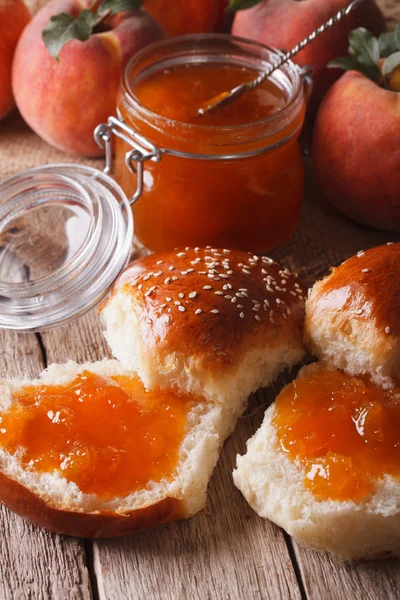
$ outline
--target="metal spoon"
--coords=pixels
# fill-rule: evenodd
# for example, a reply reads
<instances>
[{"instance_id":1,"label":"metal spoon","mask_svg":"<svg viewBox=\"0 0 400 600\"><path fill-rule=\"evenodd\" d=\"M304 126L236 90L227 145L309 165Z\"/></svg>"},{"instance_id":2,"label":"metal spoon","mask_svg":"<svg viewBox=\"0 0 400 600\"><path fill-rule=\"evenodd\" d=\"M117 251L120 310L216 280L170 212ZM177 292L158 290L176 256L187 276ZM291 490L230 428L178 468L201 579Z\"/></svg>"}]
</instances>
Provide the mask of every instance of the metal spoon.
<instances>
[{"instance_id":1,"label":"metal spoon","mask_svg":"<svg viewBox=\"0 0 400 600\"><path fill-rule=\"evenodd\" d=\"M251 91L260 85L274 72L323 33L339 22L362 4L366 0L353 0L349 5L341 10L309 35L285 54L284 54L265 71L252 81L244 83L231 90L222 93L210 99L207 104L198 109L198 114L203 115L215 110L229 105L245 94Z\"/></svg>"}]
</instances>

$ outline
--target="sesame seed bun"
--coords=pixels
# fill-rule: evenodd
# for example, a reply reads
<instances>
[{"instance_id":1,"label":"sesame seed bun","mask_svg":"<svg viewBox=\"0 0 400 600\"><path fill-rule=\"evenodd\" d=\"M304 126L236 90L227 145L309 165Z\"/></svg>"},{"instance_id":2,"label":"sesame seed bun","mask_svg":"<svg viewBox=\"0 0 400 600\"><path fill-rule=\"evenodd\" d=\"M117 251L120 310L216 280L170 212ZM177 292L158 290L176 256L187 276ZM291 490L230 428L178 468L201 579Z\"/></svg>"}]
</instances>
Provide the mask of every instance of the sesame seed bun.
<instances>
[{"instance_id":1,"label":"sesame seed bun","mask_svg":"<svg viewBox=\"0 0 400 600\"><path fill-rule=\"evenodd\" d=\"M174 387L181 391L202 394L227 406L231 404L236 414L238 405L243 406L249 394L262 386L269 385L279 371L298 362L305 353L302 341L302 329L304 317L304 288L297 278L271 259L237 251L221 250L208 247L179 250L151 255L137 260L129 266L116 283L110 297L100 308L101 317L105 327L105 336L115 357L119 359L124 367L136 370L147 388Z\"/></svg>"},{"instance_id":2,"label":"sesame seed bun","mask_svg":"<svg viewBox=\"0 0 400 600\"><path fill-rule=\"evenodd\" d=\"M311 290L307 301L304 337L307 346L311 353L320 359L352 375L363 374L371 374L372 379L378 384L389 388L400 381L400 243L383 245L366 251L361 251L338 267L332 269L332 273L321 281L317 282Z\"/></svg>"},{"instance_id":3,"label":"sesame seed bun","mask_svg":"<svg viewBox=\"0 0 400 600\"><path fill-rule=\"evenodd\" d=\"M399 483L397 478L385 474L381 477L376 477L374 492L357 501L347 500L318 499L305 485L305 470L298 460L292 460L282 448L279 442L276 428L273 422L276 415L276 405L272 404L266 411L263 423L256 433L247 443L247 453L243 456L237 456L237 467L233 474L235 484L258 515L273 521L304 546L333 553L344 560L375 559L387 558L400 555L400 502ZM325 371L328 367L321 362L302 368L297 379L306 378L310 374L320 369Z\"/></svg>"}]
</instances>

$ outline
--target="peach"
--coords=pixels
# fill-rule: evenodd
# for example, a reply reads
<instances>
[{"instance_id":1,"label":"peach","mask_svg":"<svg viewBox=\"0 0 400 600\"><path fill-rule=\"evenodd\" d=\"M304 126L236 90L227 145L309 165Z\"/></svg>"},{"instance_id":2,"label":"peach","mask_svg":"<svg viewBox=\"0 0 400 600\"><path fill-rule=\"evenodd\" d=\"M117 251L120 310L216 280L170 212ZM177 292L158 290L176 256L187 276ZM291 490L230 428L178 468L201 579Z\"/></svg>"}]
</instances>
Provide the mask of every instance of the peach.
<instances>
[{"instance_id":1,"label":"peach","mask_svg":"<svg viewBox=\"0 0 400 600\"><path fill-rule=\"evenodd\" d=\"M391 231L400 231L400 146L398 141L400 137L400 93L381 88L378 84L356 71L348 71L331 88L322 103L315 124L312 152L315 175L325 196L337 209L358 222L376 228Z\"/></svg>"},{"instance_id":2,"label":"peach","mask_svg":"<svg viewBox=\"0 0 400 600\"><path fill-rule=\"evenodd\" d=\"M30 14L22 0L0 0L0 20L1 24L0 47L0 120L4 117L11 111L14 106L11 81L12 61L16 45L21 34L24 28L30 20Z\"/></svg>"},{"instance_id":3,"label":"peach","mask_svg":"<svg viewBox=\"0 0 400 600\"><path fill-rule=\"evenodd\" d=\"M350 0L265 0L250 9L237 12L233 24L233 35L250 38L270 46L289 50L315 29L348 4ZM295 62L303 66L311 65L313 69L314 81L314 87L310 103L310 111L313 116L319 104L330 85L342 74L338 69L327 69L327 63L336 57L346 55L348 47L348 37L351 30L359 26L364 26L374 34L378 34L385 29L385 23L382 15L374 0L366 0L361 6L329 31L323 34L294 58Z\"/></svg>"},{"instance_id":4,"label":"peach","mask_svg":"<svg viewBox=\"0 0 400 600\"><path fill-rule=\"evenodd\" d=\"M193 33L213 32L220 25L222 0L144 0L144 7L160 24L168 36L175 36Z\"/></svg>"},{"instance_id":5,"label":"peach","mask_svg":"<svg viewBox=\"0 0 400 600\"><path fill-rule=\"evenodd\" d=\"M24 119L36 133L49 143L60 149L80 155L93 156L102 154L93 137L94 128L100 123L106 121L109 115L115 114L116 98L122 71L129 57L145 45L164 36L162 29L151 16L142 10L115 16L110 19L108 30L93 34L87 41L70 40L61 50L58 62L50 55L42 40L42 32L49 22L51 17L62 12L77 18L81 7L73 0L53 0L40 10L23 32L16 49L13 67L13 90L17 105Z\"/></svg>"}]
</instances>

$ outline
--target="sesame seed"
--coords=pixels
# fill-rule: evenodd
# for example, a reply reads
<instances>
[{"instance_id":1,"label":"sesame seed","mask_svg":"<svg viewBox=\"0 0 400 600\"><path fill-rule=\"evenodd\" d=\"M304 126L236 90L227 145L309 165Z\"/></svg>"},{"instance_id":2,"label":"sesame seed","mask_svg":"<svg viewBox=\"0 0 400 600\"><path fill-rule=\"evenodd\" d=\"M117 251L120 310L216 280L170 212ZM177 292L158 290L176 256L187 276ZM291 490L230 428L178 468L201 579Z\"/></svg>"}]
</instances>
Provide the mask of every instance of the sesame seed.
<instances>
[{"instance_id":1,"label":"sesame seed","mask_svg":"<svg viewBox=\"0 0 400 600\"><path fill-rule=\"evenodd\" d=\"M243 319L244 318L244 314L242 311L239 315L241 319L242 318Z\"/></svg>"},{"instance_id":2,"label":"sesame seed","mask_svg":"<svg viewBox=\"0 0 400 600\"><path fill-rule=\"evenodd\" d=\"M224 298L230 300L232 299L232 296L230 295L225 295Z\"/></svg>"},{"instance_id":3,"label":"sesame seed","mask_svg":"<svg viewBox=\"0 0 400 600\"><path fill-rule=\"evenodd\" d=\"M248 298L248 293L244 291L241 292L244 297Z\"/></svg>"},{"instance_id":4,"label":"sesame seed","mask_svg":"<svg viewBox=\"0 0 400 600\"><path fill-rule=\"evenodd\" d=\"M168 276L164 281L164 284L167 285L171 282L171 280Z\"/></svg>"},{"instance_id":5,"label":"sesame seed","mask_svg":"<svg viewBox=\"0 0 400 600\"><path fill-rule=\"evenodd\" d=\"M158 265L159 265L163 264L163 260L160 260L155 263Z\"/></svg>"},{"instance_id":6,"label":"sesame seed","mask_svg":"<svg viewBox=\"0 0 400 600\"><path fill-rule=\"evenodd\" d=\"M167 302L171 302L172 300L172 298L171 297L167 297L165 298Z\"/></svg>"},{"instance_id":7,"label":"sesame seed","mask_svg":"<svg viewBox=\"0 0 400 600\"><path fill-rule=\"evenodd\" d=\"M185 297L185 294L181 292L178 296L180 297L178 298L182 298L181 299Z\"/></svg>"},{"instance_id":8,"label":"sesame seed","mask_svg":"<svg viewBox=\"0 0 400 600\"><path fill-rule=\"evenodd\" d=\"M285 320L287 320L287 316L284 312L282 315Z\"/></svg>"},{"instance_id":9,"label":"sesame seed","mask_svg":"<svg viewBox=\"0 0 400 600\"><path fill-rule=\"evenodd\" d=\"M356 316L357 315L360 315L364 313L362 312L364 312L362 308L358 309L355 311Z\"/></svg>"},{"instance_id":10,"label":"sesame seed","mask_svg":"<svg viewBox=\"0 0 400 600\"><path fill-rule=\"evenodd\" d=\"M228 284L224 284L226 285L223 285L223 290L226 291L229 289Z\"/></svg>"},{"instance_id":11,"label":"sesame seed","mask_svg":"<svg viewBox=\"0 0 400 600\"><path fill-rule=\"evenodd\" d=\"M185 312L186 310L184 306L180 305L179 307L178 305L178 310L181 312Z\"/></svg>"},{"instance_id":12,"label":"sesame seed","mask_svg":"<svg viewBox=\"0 0 400 600\"><path fill-rule=\"evenodd\" d=\"M146 281L154 274L152 273L145 275L143 278L144 281Z\"/></svg>"},{"instance_id":13,"label":"sesame seed","mask_svg":"<svg viewBox=\"0 0 400 600\"><path fill-rule=\"evenodd\" d=\"M290 308L286 308L286 313L289 317L291 315L291 311Z\"/></svg>"},{"instance_id":14,"label":"sesame seed","mask_svg":"<svg viewBox=\"0 0 400 600\"><path fill-rule=\"evenodd\" d=\"M147 296L151 295L156 288L156 286L151 286L153 287L149 288L145 294L145 296Z\"/></svg>"},{"instance_id":15,"label":"sesame seed","mask_svg":"<svg viewBox=\"0 0 400 600\"><path fill-rule=\"evenodd\" d=\"M182 304L181 303L180 301L174 301L174 304L178 306Z\"/></svg>"},{"instance_id":16,"label":"sesame seed","mask_svg":"<svg viewBox=\"0 0 400 600\"><path fill-rule=\"evenodd\" d=\"M210 312L210 313L215 314L219 314L219 310L217 309L212 309Z\"/></svg>"},{"instance_id":17,"label":"sesame seed","mask_svg":"<svg viewBox=\"0 0 400 600\"><path fill-rule=\"evenodd\" d=\"M195 247L194 249L197 253L200 249L199 247Z\"/></svg>"},{"instance_id":18,"label":"sesame seed","mask_svg":"<svg viewBox=\"0 0 400 600\"><path fill-rule=\"evenodd\" d=\"M169 315L164 315L164 319L165 323L169 324L167 323L169 323L171 319Z\"/></svg>"},{"instance_id":19,"label":"sesame seed","mask_svg":"<svg viewBox=\"0 0 400 600\"><path fill-rule=\"evenodd\" d=\"M291 290L290 293L292 295L296 297L297 295L295 294L297 293Z\"/></svg>"},{"instance_id":20,"label":"sesame seed","mask_svg":"<svg viewBox=\"0 0 400 600\"><path fill-rule=\"evenodd\" d=\"M387 242L387 245L393 245L393 244L392 240L391 242Z\"/></svg>"},{"instance_id":21,"label":"sesame seed","mask_svg":"<svg viewBox=\"0 0 400 600\"><path fill-rule=\"evenodd\" d=\"M148 324L152 324L152 319L150 317L146 317L146 321Z\"/></svg>"},{"instance_id":22,"label":"sesame seed","mask_svg":"<svg viewBox=\"0 0 400 600\"><path fill-rule=\"evenodd\" d=\"M223 293L223 291L215 291L215 293L214 291L215 295L221 296L225 295Z\"/></svg>"},{"instance_id":23,"label":"sesame seed","mask_svg":"<svg viewBox=\"0 0 400 600\"><path fill-rule=\"evenodd\" d=\"M365 252L363 250L359 250L361 251L357 252L357 257L360 258L365 255Z\"/></svg>"},{"instance_id":24,"label":"sesame seed","mask_svg":"<svg viewBox=\"0 0 400 600\"><path fill-rule=\"evenodd\" d=\"M268 307L270 306L270 304L268 300L266 299L264 299L264 305Z\"/></svg>"},{"instance_id":25,"label":"sesame seed","mask_svg":"<svg viewBox=\"0 0 400 600\"><path fill-rule=\"evenodd\" d=\"M165 304L161 304L160 307L160 308L164 308L168 305L164 303Z\"/></svg>"},{"instance_id":26,"label":"sesame seed","mask_svg":"<svg viewBox=\"0 0 400 600\"><path fill-rule=\"evenodd\" d=\"M197 310L196 308L195 315L198 315L202 313L202 311L199 307Z\"/></svg>"},{"instance_id":27,"label":"sesame seed","mask_svg":"<svg viewBox=\"0 0 400 600\"><path fill-rule=\"evenodd\" d=\"M203 286L203 290L212 290L212 286L208 285L204 285L206 286Z\"/></svg>"},{"instance_id":28,"label":"sesame seed","mask_svg":"<svg viewBox=\"0 0 400 600\"><path fill-rule=\"evenodd\" d=\"M252 311L257 312L259 311L259 307L258 306L254 306L252 309Z\"/></svg>"},{"instance_id":29,"label":"sesame seed","mask_svg":"<svg viewBox=\"0 0 400 600\"><path fill-rule=\"evenodd\" d=\"M236 303L237 302L237 298L236 297L232 297L231 302L232 303Z\"/></svg>"},{"instance_id":30,"label":"sesame seed","mask_svg":"<svg viewBox=\"0 0 400 600\"><path fill-rule=\"evenodd\" d=\"M243 305L239 304L236 305L238 309L244 308L243 307Z\"/></svg>"},{"instance_id":31,"label":"sesame seed","mask_svg":"<svg viewBox=\"0 0 400 600\"><path fill-rule=\"evenodd\" d=\"M186 253L184 252L179 252L178 254L177 252L177 257L182 257L186 255Z\"/></svg>"},{"instance_id":32,"label":"sesame seed","mask_svg":"<svg viewBox=\"0 0 400 600\"><path fill-rule=\"evenodd\" d=\"M363 268L361 272L364 273L369 273L370 271L370 269L366 268L364 270Z\"/></svg>"},{"instance_id":33,"label":"sesame seed","mask_svg":"<svg viewBox=\"0 0 400 600\"><path fill-rule=\"evenodd\" d=\"M227 275L232 275L233 273L233 271L232 270L228 270L227 273Z\"/></svg>"},{"instance_id":34,"label":"sesame seed","mask_svg":"<svg viewBox=\"0 0 400 600\"><path fill-rule=\"evenodd\" d=\"M232 288L232 284L228 283L226 284L229 290L233 289Z\"/></svg>"},{"instance_id":35,"label":"sesame seed","mask_svg":"<svg viewBox=\"0 0 400 600\"><path fill-rule=\"evenodd\" d=\"M181 275L186 275L188 271L184 270L185 271L181 271Z\"/></svg>"},{"instance_id":36,"label":"sesame seed","mask_svg":"<svg viewBox=\"0 0 400 600\"><path fill-rule=\"evenodd\" d=\"M300 288L300 287L299 283L295 282L294 285L295 288Z\"/></svg>"},{"instance_id":37,"label":"sesame seed","mask_svg":"<svg viewBox=\"0 0 400 600\"><path fill-rule=\"evenodd\" d=\"M191 273L195 271L194 270L193 268L189 268L187 271L187 273Z\"/></svg>"},{"instance_id":38,"label":"sesame seed","mask_svg":"<svg viewBox=\"0 0 400 600\"><path fill-rule=\"evenodd\" d=\"M273 293L274 293L274 291L271 286L267 285L266 288L268 292Z\"/></svg>"},{"instance_id":39,"label":"sesame seed","mask_svg":"<svg viewBox=\"0 0 400 600\"><path fill-rule=\"evenodd\" d=\"M390 333L391 329L388 325L385 329L385 333L388 334Z\"/></svg>"},{"instance_id":40,"label":"sesame seed","mask_svg":"<svg viewBox=\"0 0 400 600\"><path fill-rule=\"evenodd\" d=\"M171 265L170 267L169 265L169 271L173 271L175 268L175 267Z\"/></svg>"},{"instance_id":41,"label":"sesame seed","mask_svg":"<svg viewBox=\"0 0 400 600\"><path fill-rule=\"evenodd\" d=\"M156 272L158 273L154 273L154 277L159 277L164 273L161 271Z\"/></svg>"},{"instance_id":42,"label":"sesame seed","mask_svg":"<svg viewBox=\"0 0 400 600\"><path fill-rule=\"evenodd\" d=\"M140 285L139 283L138 288L140 291L143 287L143 285L141 284Z\"/></svg>"},{"instance_id":43,"label":"sesame seed","mask_svg":"<svg viewBox=\"0 0 400 600\"><path fill-rule=\"evenodd\" d=\"M208 277L212 279L216 276L212 273L208 273Z\"/></svg>"},{"instance_id":44,"label":"sesame seed","mask_svg":"<svg viewBox=\"0 0 400 600\"><path fill-rule=\"evenodd\" d=\"M277 297L276 302L278 305L282 303L282 301L278 298Z\"/></svg>"},{"instance_id":45,"label":"sesame seed","mask_svg":"<svg viewBox=\"0 0 400 600\"><path fill-rule=\"evenodd\" d=\"M284 285L288 282L284 279L282 279L281 282L282 285Z\"/></svg>"},{"instance_id":46,"label":"sesame seed","mask_svg":"<svg viewBox=\"0 0 400 600\"><path fill-rule=\"evenodd\" d=\"M193 293L192 291L189 295L189 298L192 299L196 298L197 294L194 290Z\"/></svg>"},{"instance_id":47,"label":"sesame seed","mask_svg":"<svg viewBox=\"0 0 400 600\"><path fill-rule=\"evenodd\" d=\"M256 321L257 320L259 323L261 320L261 319L259 315L255 315L254 317Z\"/></svg>"},{"instance_id":48,"label":"sesame seed","mask_svg":"<svg viewBox=\"0 0 400 600\"><path fill-rule=\"evenodd\" d=\"M172 281L176 281L180 278L178 276L172 276Z\"/></svg>"},{"instance_id":49,"label":"sesame seed","mask_svg":"<svg viewBox=\"0 0 400 600\"><path fill-rule=\"evenodd\" d=\"M246 288L239 288L239 291L242 292L246 292L249 290Z\"/></svg>"}]
</instances>

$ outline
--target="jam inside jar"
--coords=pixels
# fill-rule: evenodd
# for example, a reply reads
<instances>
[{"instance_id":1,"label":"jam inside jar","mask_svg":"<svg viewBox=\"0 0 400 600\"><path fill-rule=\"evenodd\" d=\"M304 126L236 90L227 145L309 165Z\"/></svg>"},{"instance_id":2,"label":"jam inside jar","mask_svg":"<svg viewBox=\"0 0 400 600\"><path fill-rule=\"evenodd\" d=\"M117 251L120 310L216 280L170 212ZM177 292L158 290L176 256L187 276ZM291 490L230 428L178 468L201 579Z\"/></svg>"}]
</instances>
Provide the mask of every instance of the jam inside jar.
<instances>
[{"instance_id":1,"label":"jam inside jar","mask_svg":"<svg viewBox=\"0 0 400 600\"><path fill-rule=\"evenodd\" d=\"M144 163L143 190L139 199L133 205L136 235L146 247L158 251L183 246L212 245L218 247L238 248L260 253L280 244L292 235L299 222L303 192L304 174L299 138L305 115L305 97L302 78L298 68L291 62L280 68L261 86L228 106L203 115L198 115L198 109L217 95L255 77L281 55L279 51L248 41L228 36L184 36L153 44L135 56L127 66L118 99L118 117L130 128L142 136L162 152L159 162L149 160ZM137 190L138 180L125 164L126 153L132 149L124 140L115 139L115 178L130 197Z\"/></svg>"}]
</instances>

